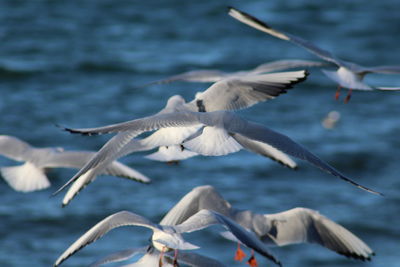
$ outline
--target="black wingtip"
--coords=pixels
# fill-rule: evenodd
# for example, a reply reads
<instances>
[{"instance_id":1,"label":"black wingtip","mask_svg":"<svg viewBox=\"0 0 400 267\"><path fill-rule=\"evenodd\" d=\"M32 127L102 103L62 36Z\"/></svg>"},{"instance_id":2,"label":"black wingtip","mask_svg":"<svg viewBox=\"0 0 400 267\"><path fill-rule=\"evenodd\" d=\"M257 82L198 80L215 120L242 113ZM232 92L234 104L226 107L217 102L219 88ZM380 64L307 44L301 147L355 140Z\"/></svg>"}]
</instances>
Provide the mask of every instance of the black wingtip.
<instances>
[{"instance_id":1,"label":"black wingtip","mask_svg":"<svg viewBox=\"0 0 400 267\"><path fill-rule=\"evenodd\" d=\"M245 12L239 10L235 8L230 6L231 7L228 7L229 12L234 11L239 13L239 14L256 23L263 26L264 27L270 29L272 29L269 25L253 16Z\"/></svg>"}]
</instances>

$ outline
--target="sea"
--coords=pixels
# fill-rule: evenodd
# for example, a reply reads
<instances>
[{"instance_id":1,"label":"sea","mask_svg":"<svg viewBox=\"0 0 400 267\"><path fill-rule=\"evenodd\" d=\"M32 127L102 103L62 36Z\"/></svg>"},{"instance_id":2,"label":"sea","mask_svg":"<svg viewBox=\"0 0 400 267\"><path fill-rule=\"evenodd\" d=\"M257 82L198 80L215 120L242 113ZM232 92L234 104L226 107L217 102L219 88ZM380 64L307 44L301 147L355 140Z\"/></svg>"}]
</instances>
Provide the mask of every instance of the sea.
<instances>
[{"instance_id":1,"label":"sea","mask_svg":"<svg viewBox=\"0 0 400 267\"><path fill-rule=\"evenodd\" d=\"M251 69L262 63L284 59L320 60L319 58L300 47L255 30L228 16L228 6L232 6L255 16L277 29L300 36L346 60L367 66L400 64L400 2L396 0L365 1L359 0L322 1L318 0L255 0L249 1L227 0L216 1L154 0L0 0L0 134L18 137L36 147L62 147L67 150L98 150L113 135L91 136L72 135L55 125L80 128L107 125L155 114L164 107L169 97L179 94L189 101L199 92L208 88L211 84L181 82L146 85L150 82L191 70L216 69L228 72ZM277 98L236 112L244 118L262 124L295 140L357 182L385 194L378 196L361 190L301 160L296 160L299 169L291 170L264 157L243 150L233 154L217 157L197 156L174 165L149 160L143 157L153 151L134 153L119 160L149 177L153 182L148 185L109 176L101 176L87 187L66 207L61 207L62 194L50 196L77 172L72 169L52 169L46 172L52 184L48 189L31 193L14 192L1 178L0 185L0 266L52 266L64 250L91 227L110 214L123 210L134 212L156 222L182 197L196 186L211 185L236 208L262 213L276 213L297 207L313 209L350 230L372 248L376 254L369 263L350 259L316 244L300 244L270 248L271 252L286 266L306 267L315 266L340 266L391 267L400 266L400 137L400 91L354 91L348 104L343 103L348 90L342 89L339 100L335 100L336 84L324 76L319 68L309 68L309 78ZM69 258L61 266L87 266L97 259L119 250L147 245L151 231L137 227L122 227L114 230ZM228 266L247 266L233 260L236 244L226 240L217 233L224 228L215 226L203 231L184 235L187 240L202 247L196 253L220 260ZM374 86L400 86L400 75L370 74L365 81ZM332 110L341 117L332 128L325 128L322 122ZM0 167L22 164L1 156ZM260 266L275 266L271 261L256 254Z\"/></svg>"}]
</instances>

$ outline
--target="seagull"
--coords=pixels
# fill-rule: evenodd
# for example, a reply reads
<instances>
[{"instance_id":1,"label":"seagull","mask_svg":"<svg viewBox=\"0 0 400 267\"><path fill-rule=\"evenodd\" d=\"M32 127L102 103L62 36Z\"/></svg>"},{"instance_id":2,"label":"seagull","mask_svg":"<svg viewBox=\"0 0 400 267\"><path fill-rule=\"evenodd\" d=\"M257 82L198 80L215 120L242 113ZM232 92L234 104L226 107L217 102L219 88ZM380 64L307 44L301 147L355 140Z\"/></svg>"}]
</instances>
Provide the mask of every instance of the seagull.
<instances>
[{"instance_id":1,"label":"seagull","mask_svg":"<svg viewBox=\"0 0 400 267\"><path fill-rule=\"evenodd\" d=\"M253 233L248 231L227 217L217 212L203 209L196 213L180 224L176 225L164 225L153 223L144 217L128 211L120 211L105 218L94 226L72 244L54 263L54 267L59 266L62 262L87 245L95 241L112 229L123 226L141 226L151 229L153 233L151 240L152 246L160 252L159 267L163 266L162 258L165 252L174 251L174 255L173 266L177 266L178 254L178 250L189 250L198 249L199 247L184 240L181 234L200 230L216 224L221 225L228 229L237 239L245 245L251 248L272 261L281 267L281 263L270 254L265 246Z\"/></svg>"},{"instance_id":2,"label":"seagull","mask_svg":"<svg viewBox=\"0 0 400 267\"><path fill-rule=\"evenodd\" d=\"M61 148L52 147L48 148L36 148L21 140L13 136L5 135L0 135L0 155L17 161L26 162L19 166L1 167L0 172L7 183L15 190L21 192L30 192L44 189L49 187L50 183L45 173L45 169L50 168L72 168L79 169L95 155L95 152L81 151L65 151ZM117 161L113 161L110 165L103 170L100 174L112 175L126 178L143 183L150 183L151 181L148 177L129 167Z\"/></svg>"},{"instance_id":3,"label":"seagull","mask_svg":"<svg viewBox=\"0 0 400 267\"><path fill-rule=\"evenodd\" d=\"M306 60L292 59L288 59L286 60L280 60L264 63L251 70L233 72L231 73L225 72L218 70L194 70L186 72L169 77L146 84L146 85L159 84L165 84L177 81L208 83L212 82L213 83L217 82L220 80L230 78L238 78L242 76L262 74L284 70L296 68L320 67L328 64L323 62Z\"/></svg>"},{"instance_id":4,"label":"seagull","mask_svg":"<svg viewBox=\"0 0 400 267\"><path fill-rule=\"evenodd\" d=\"M162 128L168 128L173 131L174 127L201 126L200 130L194 135L189 138L182 141L182 144L190 150L203 155L222 155L237 152L240 148L240 141L237 140L237 136L243 137L256 143L262 143L267 145L282 153L304 160L330 174L346 181L359 188L375 194L382 195L382 194L359 184L342 174L333 167L318 157L301 145L284 135L274 131L264 126L244 119L232 112L228 111L200 112L193 112L183 111L152 116L102 127L77 129L65 128L68 132L90 135L96 134L117 133L114 137L110 139L84 167L72 178L67 183L54 193L55 195L82 175L87 175L94 174L101 170L110 162L121 156L119 151L132 139L144 132L156 130Z\"/></svg>"},{"instance_id":5,"label":"seagull","mask_svg":"<svg viewBox=\"0 0 400 267\"><path fill-rule=\"evenodd\" d=\"M165 107L154 115L160 115L183 111L206 112L220 110L232 110L246 108L251 106L259 102L266 101L286 92L295 84L305 80L308 74L304 69L303 71L285 72L255 75L248 75L245 77L229 78L220 80L212 85L205 91L197 93L195 99L187 103L183 97L179 95L175 95L169 98ZM166 161L174 161L196 155L194 151L191 153L184 151L180 153L175 149L167 150L165 146L180 145L185 140L200 130L201 125L170 128L166 127L159 129L148 137L141 140L130 140L127 145L128 139L125 140L122 146L117 148L115 157L118 158L136 152L150 150L159 147L158 153L149 155L150 158ZM242 135L238 134L236 136L237 143L236 150L243 148L272 159L289 168L295 169L297 165L289 156L275 148L261 142L251 140ZM97 169L82 175L75 176L70 180L75 182L68 191L62 202L63 207L67 205L81 190L93 180L99 170ZM107 164L103 164L103 169L106 165Z\"/></svg>"},{"instance_id":6,"label":"seagull","mask_svg":"<svg viewBox=\"0 0 400 267\"><path fill-rule=\"evenodd\" d=\"M310 42L294 35L282 32L272 28L264 22L244 12L238 10L230 6L229 11L229 15L243 23L248 25L256 29L269 34L283 40L289 41L305 49L322 59L337 66L337 71L322 70L327 77L339 84L335 97L337 100L340 92L340 88L348 88L349 91L345 99L346 104L350 99L352 90L400 90L400 87L373 87L363 82L364 76L370 73L395 74L400 74L400 65L388 66L383 66L365 67L352 62L342 60L330 53L330 52L318 47Z\"/></svg>"},{"instance_id":7,"label":"seagull","mask_svg":"<svg viewBox=\"0 0 400 267\"><path fill-rule=\"evenodd\" d=\"M157 266L161 257L160 252L150 245L146 247L128 249L117 252L109 255L90 264L89 267L98 267L104 264L122 261L126 260L134 256L140 254L144 254L141 258L135 262L131 264L123 265L125 267L134 267L153 266ZM182 264L194 267L225 267L227 266L216 260L193 252L179 251L178 265ZM173 267L173 259L167 252L162 257L163 267Z\"/></svg>"},{"instance_id":8,"label":"seagull","mask_svg":"<svg viewBox=\"0 0 400 267\"><path fill-rule=\"evenodd\" d=\"M194 188L179 201L164 217L160 223L169 225L178 224L184 221L202 209L207 209L215 211L228 217L247 229L255 233L261 241L270 246L282 246L299 243L316 243L347 257L362 260L370 260L374 253L363 241L342 226L336 223L314 210L300 207L273 214L260 214L254 213L249 210L240 210L235 208L217 192L215 188L209 185Z\"/></svg>"}]
</instances>

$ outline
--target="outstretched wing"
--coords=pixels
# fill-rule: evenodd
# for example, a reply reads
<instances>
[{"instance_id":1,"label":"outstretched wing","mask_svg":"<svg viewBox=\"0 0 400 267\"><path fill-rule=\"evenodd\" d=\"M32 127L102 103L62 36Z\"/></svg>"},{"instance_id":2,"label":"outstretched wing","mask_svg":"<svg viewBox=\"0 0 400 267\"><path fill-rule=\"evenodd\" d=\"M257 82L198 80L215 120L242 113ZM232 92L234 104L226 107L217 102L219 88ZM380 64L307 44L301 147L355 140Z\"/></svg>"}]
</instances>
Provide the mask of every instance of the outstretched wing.
<instances>
[{"instance_id":1,"label":"outstretched wing","mask_svg":"<svg viewBox=\"0 0 400 267\"><path fill-rule=\"evenodd\" d=\"M267 33L280 39L292 42L297 45L306 49L310 52L314 54L322 59L340 66L344 63L328 51L322 49L316 46L310 42L294 35L287 33L281 32L277 30L272 28L264 22L244 12L238 10L232 7L229 10L229 15L245 24L250 26L263 32Z\"/></svg>"},{"instance_id":2,"label":"outstretched wing","mask_svg":"<svg viewBox=\"0 0 400 267\"><path fill-rule=\"evenodd\" d=\"M152 229L156 229L159 227L155 224L154 224L145 218L137 214L126 211L122 211L107 217L98 223L73 243L55 262L54 267L59 265L68 258L87 245L97 240L112 229L123 226L141 226L146 227Z\"/></svg>"},{"instance_id":3,"label":"outstretched wing","mask_svg":"<svg viewBox=\"0 0 400 267\"><path fill-rule=\"evenodd\" d=\"M169 211L163 218L159 224L166 225L175 225L180 224L199 211L203 209L207 209L216 211L220 213L228 216L231 210L231 206L215 189L215 188L209 185L200 186L193 189L188 193L173 207Z\"/></svg>"},{"instance_id":4,"label":"outstretched wing","mask_svg":"<svg viewBox=\"0 0 400 267\"><path fill-rule=\"evenodd\" d=\"M268 250L265 244L262 243L254 233L247 230L229 218L217 212L203 209L197 213L192 216L181 224L176 226L172 226L176 232L180 233L191 232L195 231L217 224L223 225L225 227L242 243L248 247L253 249L262 255L266 257L281 267L281 264Z\"/></svg>"},{"instance_id":5,"label":"outstretched wing","mask_svg":"<svg viewBox=\"0 0 400 267\"><path fill-rule=\"evenodd\" d=\"M272 222L272 226L268 233L260 238L266 240L270 238L276 245L281 246L298 243L317 243L347 257L364 260L370 260L374 252L361 240L345 228L329 219L321 215L316 211L304 208L297 208L279 213L265 215L266 219Z\"/></svg>"},{"instance_id":6,"label":"outstretched wing","mask_svg":"<svg viewBox=\"0 0 400 267\"><path fill-rule=\"evenodd\" d=\"M306 71L302 70L303 71L286 72L262 74L248 75L223 79L215 83L203 92L197 94L194 100L188 103L188 107L193 111L197 111L208 112L222 110L235 110L249 107L259 102L275 98L281 94L286 93L293 85L305 80L308 74Z\"/></svg>"}]
</instances>

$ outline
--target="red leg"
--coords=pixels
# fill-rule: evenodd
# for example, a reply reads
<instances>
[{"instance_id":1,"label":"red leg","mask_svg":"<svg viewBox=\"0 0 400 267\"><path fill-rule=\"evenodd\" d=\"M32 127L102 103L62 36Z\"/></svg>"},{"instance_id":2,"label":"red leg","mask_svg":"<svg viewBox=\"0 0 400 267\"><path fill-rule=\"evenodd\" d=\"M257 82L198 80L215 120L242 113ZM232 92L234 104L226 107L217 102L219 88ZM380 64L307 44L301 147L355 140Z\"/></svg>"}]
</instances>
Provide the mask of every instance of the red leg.
<instances>
[{"instance_id":1,"label":"red leg","mask_svg":"<svg viewBox=\"0 0 400 267\"><path fill-rule=\"evenodd\" d=\"M339 100L338 99L340 95L341 86L339 84L336 92L335 95L335 100Z\"/></svg>"},{"instance_id":2,"label":"red leg","mask_svg":"<svg viewBox=\"0 0 400 267\"><path fill-rule=\"evenodd\" d=\"M240 243L238 241L238 245L237 250L235 255L234 260L238 261L242 261L246 255L240 247Z\"/></svg>"},{"instance_id":3,"label":"red leg","mask_svg":"<svg viewBox=\"0 0 400 267\"><path fill-rule=\"evenodd\" d=\"M351 97L352 91L352 89L350 88L348 93L344 101L344 103L348 103Z\"/></svg>"},{"instance_id":4,"label":"red leg","mask_svg":"<svg viewBox=\"0 0 400 267\"><path fill-rule=\"evenodd\" d=\"M256 260L254 255L254 251L252 249L251 254L251 256L247 262L248 265L252 267L258 267L258 264Z\"/></svg>"}]
</instances>

